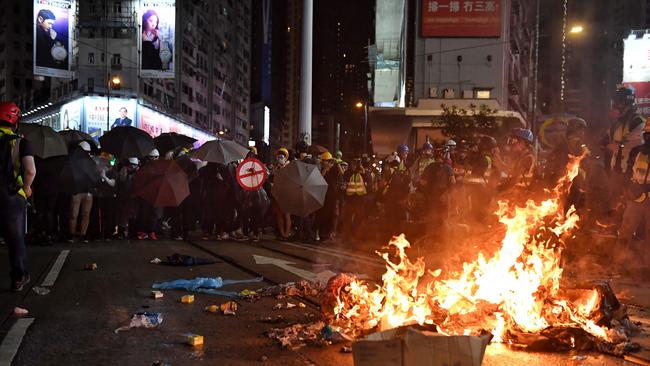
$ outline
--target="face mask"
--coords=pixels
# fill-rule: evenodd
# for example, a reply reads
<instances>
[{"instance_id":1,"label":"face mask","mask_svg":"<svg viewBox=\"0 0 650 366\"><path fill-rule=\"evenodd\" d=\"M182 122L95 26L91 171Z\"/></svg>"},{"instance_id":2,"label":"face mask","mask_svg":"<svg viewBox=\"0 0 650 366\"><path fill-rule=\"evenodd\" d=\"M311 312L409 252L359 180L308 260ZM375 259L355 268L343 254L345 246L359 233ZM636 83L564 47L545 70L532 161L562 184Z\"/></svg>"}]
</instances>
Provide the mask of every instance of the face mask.
<instances>
[{"instance_id":1,"label":"face mask","mask_svg":"<svg viewBox=\"0 0 650 366\"><path fill-rule=\"evenodd\" d=\"M277 160L279 164L284 164L286 161L286 157L284 155L280 155L276 157L276 161Z\"/></svg>"}]
</instances>

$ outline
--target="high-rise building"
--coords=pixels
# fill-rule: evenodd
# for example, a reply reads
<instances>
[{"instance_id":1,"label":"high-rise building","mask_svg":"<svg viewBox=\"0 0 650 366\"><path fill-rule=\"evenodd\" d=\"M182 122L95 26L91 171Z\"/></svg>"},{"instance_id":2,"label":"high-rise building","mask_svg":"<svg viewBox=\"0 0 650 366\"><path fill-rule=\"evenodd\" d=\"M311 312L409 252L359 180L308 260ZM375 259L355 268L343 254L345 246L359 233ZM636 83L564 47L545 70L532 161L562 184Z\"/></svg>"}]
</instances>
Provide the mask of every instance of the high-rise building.
<instances>
[{"instance_id":1,"label":"high-rise building","mask_svg":"<svg viewBox=\"0 0 650 366\"><path fill-rule=\"evenodd\" d=\"M51 78L50 101L53 105L33 112L27 119L37 120L46 117L63 119L58 111L61 106L77 98L93 98L93 107L106 116L106 106L114 109L113 103L97 106L101 98L133 100L137 110L133 112L138 124L145 118L139 109L146 108L174 121L234 140L244 145L248 143L250 128L251 0L218 0L208 1L177 0L175 4L175 40L168 43L175 53L173 65L173 78L145 78L140 72L139 21L138 17L140 1L132 0L113 1L105 0L78 1L73 56L73 77L69 79ZM81 121L88 117L89 110L85 101ZM111 83L114 78L119 78L119 84ZM174 130L167 126L161 130Z\"/></svg>"}]
</instances>

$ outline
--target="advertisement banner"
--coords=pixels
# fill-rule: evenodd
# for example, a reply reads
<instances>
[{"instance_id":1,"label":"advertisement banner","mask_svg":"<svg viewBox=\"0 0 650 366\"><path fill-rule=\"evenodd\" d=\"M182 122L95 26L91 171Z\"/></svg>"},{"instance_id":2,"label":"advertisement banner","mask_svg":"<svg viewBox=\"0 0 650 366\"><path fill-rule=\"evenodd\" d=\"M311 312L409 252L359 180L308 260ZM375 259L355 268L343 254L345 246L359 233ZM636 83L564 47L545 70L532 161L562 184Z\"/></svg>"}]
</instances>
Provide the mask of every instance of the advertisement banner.
<instances>
[{"instance_id":1,"label":"advertisement banner","mask_svg":"<svg viewBox=\"0 0 650 366\"><path fill-rule=\"evenodd\" d=\"M645 117L650 117L650 82L624 82L623 85L630 87L634 90L636 107L638 113Z\"/></svg>"},{"instance_id":2,"label":"advertisement banner","mask_svg":"<svg viewBox=\"0 0 650 366\"><path fill-rule=\"evenodd\" d=\"M139 128L149 133L152 137L156 137L163 133L173 132L192 137L197 140L195 147L200 145L207 141L215 139L215 137L205 132L182 123L167 116L145 107L140 106L140 115Z\"/></svg>"},{"instance_id":3,"label":"advertisement banner","mask_svg":"<svg viewBox=\"0 0 650 366\"><path fill-rule=\"evenodd\" d=\"M421 33L421 37L501 37L501 0L477 0L471 1L449 0L422 0L421 22L422 24Z\"/></svg>"},{"instance_id":4,"label":"advertisement banner","mask_svg":"<svg viewBox=\"0 0 650 366\"><path fill-rule=\"evenodd\" d=\"M634 35L629 38L624 40L624 59L623 82L626 83L631 83L646 82L650 81L650 38L637 38Z\"/></svg>"},{"instance_id":5,"label":"advertisement banner","mask_svg":"<svg viewBox=\"0 0 650 366\"><path fill-rule=\"evenodd\" d=\"M140 23L140 29L139 38L141 55L140 64L140 75L144 78L174 78L175 48L175 0L142 0L138 18Z\"/></svg>"},{"instance_id":6,"label":"advertisement banner","mask_svg":"<svg viewBox=\"0 0 650 366\"><path fill-rule=\"evenodd\" d=\"M93 138L98 139L106 130L118 126L131 126L136 127L133 121L135 120L136 100L134 99L110 98L110 108L107 108L107 98L101 97L83 97L84 105L86 128L86 132L90 134Z\"/></svg>"},{"instance_id":7,"label":"advertisement banner","mask_svg":"<svg viewBox=\"0 0 650 366\"><path fill-rule=\"evenodd\" d=\"M61 107L60 112L60 129L66 129L77 130L82 131L82 124L81 113L83 100L81 98L65 104Z\"/></svg>"},{"instance_id":8,"label":"advertisement banner","mask_svg":"<svg viewBox=\"0 0 650 366\"><path fill-rule=\"evenodd\" d=\"M74 0L34 0L34 8L33 60L33 75L38 75L62 78L69 78L73 76L70 65L72 56L71 37L74 32Z\"/></svg>"}]
</instances>

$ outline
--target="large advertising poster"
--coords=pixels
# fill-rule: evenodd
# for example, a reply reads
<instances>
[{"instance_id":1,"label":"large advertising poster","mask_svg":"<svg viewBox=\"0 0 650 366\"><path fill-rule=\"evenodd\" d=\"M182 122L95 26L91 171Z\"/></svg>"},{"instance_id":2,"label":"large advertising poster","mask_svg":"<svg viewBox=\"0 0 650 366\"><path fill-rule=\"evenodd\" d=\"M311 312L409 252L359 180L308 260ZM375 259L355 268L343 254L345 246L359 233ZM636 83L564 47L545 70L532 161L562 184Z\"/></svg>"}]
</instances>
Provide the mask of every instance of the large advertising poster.
<instances>
[{"instance_id":1,"label":"large advertising poster","mask_svg":"<svg viewBox=\"0 0 650 366\"><path fill-rule=\"evenodd\" d=\"M643 37L638 39L634 34L628 38L624 40L624 58L623 83L633 89L635 93L635 100L637 107L637 111L644 116L650 116L650 38Z\"/></svg>"},{"instance_id":2,"label":"large advertising poster","mask_svg":"<svg viewBox=\"0 0 650 366\"><path fill-rule=\"evenodd\" d=\"M149 133L152 137L156 137L163 133L174 132L195 138L197 140L196 147L207 141L215 139L215 137L207 133L179 122L169 117L148 108L140 106L140 115L139 128Z\"/></svg>"},{"instance_id":3,"label":"large advertising poster","mask_svg":"<svg viewBox=\"0 0 650 366\"><path fill-rule=\"evenodd\" d=\"M82 125L81 112L83 100L81 98L65 104L61 107L60 112L60 129L82 130Z\"/></svg>"},{"instance_id":4,"label":"large advertising poster","mask_svg":"<svg viewBox=\"0 0 650 366\"><path fill-rule=\"evenodd\" d=\"M470 1L448 0L422 0L422 20L421 37L500 37L501 33L501 0L476 0Z\"/></svg>"},{"instance_id":5,"label":"large advertising poster","mask_svg":"<svg viewBox=\"0 0 650 366\"><path fill-rule=\"evenodd\" d=\"M71 61L71 35L73 34L74 20L73 22L74 13L73 0L34 0L34 15L33 54L33 74L38 75L63 78L68 78L72 76L70 65Z\"/></svg>"},{"instance_id":6,"label":"large advertising poster","mask_svg":"<svg viewBox=\"0 0 650 366\"><path fill-rule=\"evenodd\" d=\"M86 126L86 132L97 139L108 129L111 129L117 126L131 126L136 127L135 122L136 100L132 99L110 98L110 108L107 108L107 98L99 97L84 97L84 106Z\"/></svg>"},{"instance_id":7,"label":"large advertising poster","mask_svg":"<svg viewBox=\"0 0 650 366\"><path fill-rule=\"evenodd\" d=\"M175 0L142 0L139 14L140 28L141 31L139 36L141 56L140 71L141 77L148 78L174 78L175 50Z\"/></svg>"}]
</instances>

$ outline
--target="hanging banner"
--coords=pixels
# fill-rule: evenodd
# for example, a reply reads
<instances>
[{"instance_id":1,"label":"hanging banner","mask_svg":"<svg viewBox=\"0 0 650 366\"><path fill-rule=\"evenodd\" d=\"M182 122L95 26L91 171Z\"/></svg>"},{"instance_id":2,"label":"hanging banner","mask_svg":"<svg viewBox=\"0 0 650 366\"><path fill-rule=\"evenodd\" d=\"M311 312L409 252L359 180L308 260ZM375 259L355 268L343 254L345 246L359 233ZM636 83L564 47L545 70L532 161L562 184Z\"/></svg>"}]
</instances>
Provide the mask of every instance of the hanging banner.
<instances>
[{"instance_id":1,"label":"hanging banner","mask_svg":"<svg viewBox=\"0 0 650 366\"><path fill-rule=\"evenodd\" d=\"M486 37L501 37L501 14L502 12L500 0L470 1L448 0L423 0L421 14L422 25L421 32L421 37L469 37L473 38Z\"/></svg>"},{"instance_id":2,"label":"hanging banner","mask_svg":"<svg viewBox=\"0 0 650 366\"><path fill-rule=\"evenodd\" d=\"M38 75L62 78L72 78L71 63L71 36L73 32L75 11L73 0L34 0L33 10L34 8L33 61L33 75Z\"/></svg>"},{"instance_id":3,"label":"hanging banner","mask_svg":"<svg viewBox=\"0 0 650 366\"><path fill-rule=\"evenodd\" d=\"M110 98L110 108L107 108L107 98L101 97L84 97L84 105L86 128L86 132L97 139L107 131L117 126L129 126L136 127L134 122L135 118L136 104L136 99Z\"/></svg>"},{"instance_id":4,"label":"hanging banner","mask_svg":"<svg viewBox=\"0 0 650 366\"><path fill-rule=\"evenodd\" d=\"M142 0L139 15L140 27L139 38L141 55L140 64L140 75L144 78L174 78L175 48L175 0Z\"/></svg>"}]
</instances>

